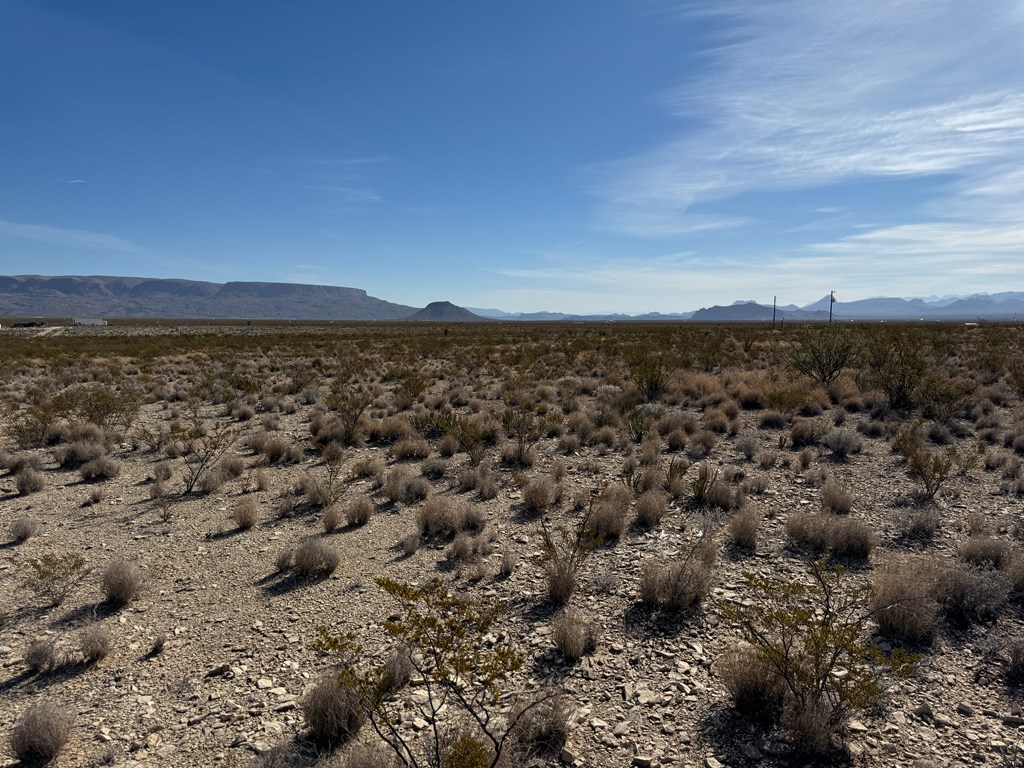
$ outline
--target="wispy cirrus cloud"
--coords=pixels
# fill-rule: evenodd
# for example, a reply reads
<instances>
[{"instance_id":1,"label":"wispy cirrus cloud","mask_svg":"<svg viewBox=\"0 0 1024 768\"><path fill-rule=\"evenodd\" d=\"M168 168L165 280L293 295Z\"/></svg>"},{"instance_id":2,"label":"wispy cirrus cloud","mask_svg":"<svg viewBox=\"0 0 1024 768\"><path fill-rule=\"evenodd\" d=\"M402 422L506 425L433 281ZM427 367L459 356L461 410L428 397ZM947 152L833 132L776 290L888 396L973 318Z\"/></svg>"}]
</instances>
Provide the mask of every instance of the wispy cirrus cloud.
<instances>
[{"instance_id":1,"label":"wispy cirrus cloud","mask_svg":"<svg viewBox=\"0 0 1024 768\"><path fill-rule=\"evenodd\" d=\"M322 192L328 193L346 202L359 203L373 203L380 202L382 198L376 191L368 187L348 184L334 183L324 183L322 184L308 184L300 185L300 189Z\"/></svg>"},{"instance_id":2,"label":"wispy cirrus cloud","mask_svg":"<svg viewBox=\"0 0 1024 768\"><path fill-rule=\"evenodd\" d=\"M965 3L954 0L868 0L854 4L839 0L720 0L704 4L687 3L678 15L684 25L696 17L719 24L722 33L706 52L707 70L665 96L662 106L687 121L678 138L645 153L589 169L590 191L598 197L602 225L635 236L661 236L691 232L704 217L730 219L714 208L739 194L813 188L857 179L922 177L944 173L960 179L960 194L970 194L1024 162L1024 45L1024 14L1018 4L993 0Z\"/></svg>"},{"instance_id":3,"label":"wispy cirrus cloud","mask_svg":"<svg viewBox=\"0 0 1024 768\"><path fill-rule=\"evenodd\" d=\"M62 228L47 225L19 223L0 219L0 238L12 238L74 249L84 249L125 253L142 253L143 249L131 241L120 237L81 229Z\"/></svg>"}]
</instances>

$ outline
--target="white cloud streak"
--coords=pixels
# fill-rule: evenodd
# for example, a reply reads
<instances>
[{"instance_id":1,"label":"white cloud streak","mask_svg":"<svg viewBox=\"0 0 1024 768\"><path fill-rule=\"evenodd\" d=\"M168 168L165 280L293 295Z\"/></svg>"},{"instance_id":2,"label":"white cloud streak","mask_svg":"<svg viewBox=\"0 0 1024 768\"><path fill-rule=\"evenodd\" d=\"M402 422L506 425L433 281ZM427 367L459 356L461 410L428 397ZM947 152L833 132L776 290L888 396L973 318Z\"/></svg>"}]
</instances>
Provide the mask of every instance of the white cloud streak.
<instances>
[{"instance_id":1,"label":"white cloud streak","mask_svg":"<svg viewBox=\"0 0 1024 768\"><path fill-rule=\"evenodd\" d=\"M143 249L126 239L111 235L78 229L60 228L47 225L19 223L0 219L0 238L12 238L72 249L83 249L124 253L142 253Z\"/></svg>"},{"instance_id":2,"label":"white cloud streak","mask_svg":"<svg viewBox=\"0 0 1024 768\"><path fill-rule=\"evenodd\" d=\"M590 169L591 191L600 198L600 218L605 227L636 236L665 236L695 231L703 220L715 220L714 204L743 193L813 188L854 179L913 177L946 174L959 178L958 197L985 196L986 218L994 205L1005 217L1021 213L1018 180L1024 156L1024 14L1016 4L993 0L868 0L854 4L839 0L720 0L704 6L687 5L680 15L684 24L695 16L714 16L731 30L707 55L708 71L664 98L665 108L702 126L642 155Z\"/></svg>"}]
</instances>

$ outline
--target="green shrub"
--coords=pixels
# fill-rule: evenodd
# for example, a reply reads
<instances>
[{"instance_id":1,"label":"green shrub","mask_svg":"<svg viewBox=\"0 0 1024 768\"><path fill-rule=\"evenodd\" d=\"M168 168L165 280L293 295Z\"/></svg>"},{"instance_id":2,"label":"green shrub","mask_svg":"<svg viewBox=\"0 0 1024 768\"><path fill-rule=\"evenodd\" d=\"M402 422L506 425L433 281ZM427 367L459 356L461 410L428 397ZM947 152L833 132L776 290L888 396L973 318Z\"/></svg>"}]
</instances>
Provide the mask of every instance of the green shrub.
<instances>
[{"instance_id":1,"label":"green shrub","mask_svg":"<svg viewBox=\"0 0 1024 768\"><path fill-rule=\"evenodd\" d=\"M783 581L746 574L742 602L723 603L722 614L739 626L747 643L782 682L784 689L783 723L795 751L808 754L827 753L840 739L848 715L871 706L883 692L881 670L887 668L899 676L909 672L913 659L899 650L887 657L865 639L871 615L868 588L849 584L841 567L830 568L820 561L809 566L809 583Z\"/></svg>"}]
</instances>

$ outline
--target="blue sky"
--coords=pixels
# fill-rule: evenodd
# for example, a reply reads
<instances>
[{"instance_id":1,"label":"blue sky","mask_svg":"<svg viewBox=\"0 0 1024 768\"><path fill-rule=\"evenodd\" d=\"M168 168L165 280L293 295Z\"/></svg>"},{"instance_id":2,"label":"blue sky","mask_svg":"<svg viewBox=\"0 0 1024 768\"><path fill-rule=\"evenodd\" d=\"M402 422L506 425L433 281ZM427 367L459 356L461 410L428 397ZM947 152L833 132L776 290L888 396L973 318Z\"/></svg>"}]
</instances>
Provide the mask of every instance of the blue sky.
<instances>
[{"instance_id":1,"label":"blue sky","mask_svg":"<svg viewBox=\"0 0 1024 768\"><path fill-rule=\"evenodd\" d=\"M1024 3L1019 0L714 0L672 3L655 0L284 2L0 2L0 273L97 274L325 283L365 288L371 295L419 307L433 300L512 311L671 312L745 299L807 303L834 289L841 301L876 295L921 296L1024 289Z\"/></svg>"}]
</instances>

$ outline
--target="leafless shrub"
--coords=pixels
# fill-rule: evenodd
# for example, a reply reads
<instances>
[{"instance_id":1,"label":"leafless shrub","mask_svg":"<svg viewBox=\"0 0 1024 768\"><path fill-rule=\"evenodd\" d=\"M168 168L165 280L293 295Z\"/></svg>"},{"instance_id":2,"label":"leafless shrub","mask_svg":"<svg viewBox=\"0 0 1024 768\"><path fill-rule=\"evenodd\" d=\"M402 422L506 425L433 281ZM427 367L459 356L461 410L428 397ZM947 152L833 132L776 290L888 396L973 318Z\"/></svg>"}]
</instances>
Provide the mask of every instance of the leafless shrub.
<instances>
[{"instance_id":1,"label":"leafless shrub","mask_svg":"<svg viewBox=\"0 0 1024 768\"><path fill-rule=\"evenodd\" d=\"M340 562L340 557L336 550L319 539L306 539L295 549L293 559L294 567L299 576L309 578L325 578L336 570Z\"/></svg>"},{"instance_id":2,"label":"leafless shrub","mask_svg":"<svg viewBox=\"0 0 1024 768\"><path fill-rule=\"evenodd\" d=\"M114 638L111 632L103 626L97 625L91 625L82 630L78 637L79 650L86 664L93 664L97 663L107 656L113 648Z\"/></svg>"},{"instance_id":3,"label":"leafless shrub","mask_svg":"<svg viewBox=\"0 0 1024 768\"><path fill-rule=\"evenodd\" d=\"M700 604L710 591L712 568L717 555L718 543L710 531L704 531L700 539L688 547L681 557L663 562L649 561L642 565L639 592L640 601L643 605L672 612L681 612L691 609Z\"/></svg>"},{"instance_id":4,"label":"leafless shrub","mask_svg":"<svg viewBox=\"0 0 1024 768\"><path fill-rule=\"evenodd\" d=\"M576 661L586 655L593 653L596 648L598 633L598 626L586 618L580 610L571 607L563 610L554 620L552 626L552 636L556 647L563 656L572 661Z\"/></svg>"},{"instance_id":5,"label":"leafless shrub","mask_svg":"<svg viewBox=\"0 0 1024 768\"><path fill-rule=\"evenodd\" d=\"M570 731L570 711L561 698L542 694L542 699L517 703L510 712L510 720L513 724L508 733L508 751L513 765L526 765L531 764L538 759L552 761L559 757L568 739Z\"/></svg>"},{"instance_id":6,"label":"leafless shrub","mask_svg":"<svg viewBox=\"0 0 1024 768\"><path fill-rule=\"evenodd\" d=\"M238 501L235 505L232 514L236 526L241 530L248 530L254 527L258 521L259 515L259 506L255 499L247 497Z\"/></svg>"},{"instance_id":7,"label":"leafless shrub","mask_svg":"<svg viewBox=\"0 0 1024 768\"><path fill-rule=\"evenodd\" d=\"M41 765L50 763L58 756L68 741L73 723L73 715L53 702L44 700L31 705L16 723L10 734L10 746L12 754L25 765Z\"/></svg>"},{"instance_id":8,"label":"leafless shrub","mask_svg":"<svg viewBox=\"0 0 1024 768\"><path fill-rule=\"evenodd\" d=\"M142 592L142 576L140 571L132 564L124 560L115 560L104 569L101 580L101 587L107 603L116 608L121 608L129 604Z\"/></svg>"}]
</instances>

